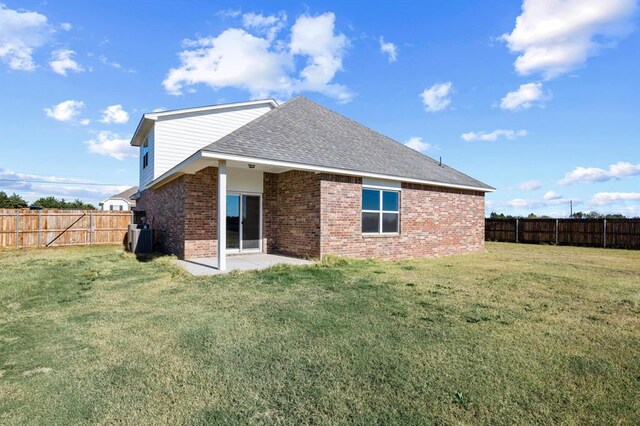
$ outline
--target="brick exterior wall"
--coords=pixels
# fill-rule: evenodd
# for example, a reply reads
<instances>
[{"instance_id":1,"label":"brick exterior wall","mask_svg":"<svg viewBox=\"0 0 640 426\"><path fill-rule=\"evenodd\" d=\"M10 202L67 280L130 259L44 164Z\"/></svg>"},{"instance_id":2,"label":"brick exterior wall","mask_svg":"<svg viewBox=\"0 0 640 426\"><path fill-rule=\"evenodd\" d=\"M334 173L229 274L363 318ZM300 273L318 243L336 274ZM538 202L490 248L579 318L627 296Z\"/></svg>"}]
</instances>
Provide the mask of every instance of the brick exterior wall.
<instances>
[{"instance_id":1,"label":"brick exterior wall","mask_svg":"<svg viewBox=\"0 0 640 426\"><path fill-rule=\"evenodd\" d=\"M279 174L267 173L263 173L263 195L262 199L263 203L263 251L270 253L277 253L277 232L278 202L277 196L278 192L278 188Z\"/></svg>"},{"instance_id":2,"label":"brick exterior wall","mask_svg":"<svg viewBox=\"0 0 640 426\"><path fill-rule=\"evenodd\" d=\"M157 189L147 189L142 192L139 201L137 199L136 210L145 212L147 218L147 222L154 231L156 243L163 252L184 256L184 216L184 180L185 176L182 176Z\"/></svg>"},{"instance_id":3,"label":"brick exterior wall","mask_svg":"<svg viewBox=\"0 0 640 426\"><path fill-rule=\"evenodd\" d=\"M320 182L319 175L312 172L296 171L290 171L278 175L277 192L276 246L276 250L281 253L301 257L319 258L321 254L320 247Z\"/></svg>"},{"instance_id":4,"label":"brick exterior wall","mask_svg":"<svg viewBox=\"0 0 640 426\"><path fill-rule=\"evenodd\" d=\"M218 168L208 167L192 175L184 175L184 186L184 203L185 207L184 212L185 229L184 234L184 258L191 258L217 256L217 214Z\"/></svg>"},{"instance_id":5,"label":"brick exterior wall","mask_svg":"<svg viewBox=\"0 0 640 426\"><path fill-rule=\"evenodd\" d=\"M135 209L145 211L149 224L155 231L156 241L162 251L176 255L181 258L217 256L217 168L211 167L202 170L193 175L184 175L157 189L147 189L142 192Z\"/></svg>"},{"instance_id":6,"label":"brick exterior wall","mask_svg":"<svg viewBox=\"0 0 640 426\"><path fill-rule=\"evenodd\" d=\"M362 258L373 257L388 259L401 259L438 256L478 251L484 249L484 193L403 183L400 198L400 234L391 236L363 236L361 230L361 198L362 186L360 178L331 175L321 175L321 252L323 256L331 254Z\"/></svg>"},{"instance_id":7,"label":"brick exterior wall","mask_svg":"<svg viewBox=\"0 0 640 426\"><path fill-rule=\"evenodd\" d=\"M264 173L263 206L263 250L269 253L281 253L295 256L317 258L330 254L362 258L373 257L396 259L438 256L482 250L484 246L484 193L403 183L400 199L400 234L391 236L363 236L361 230L362 178L298 171L291 171L280 174ZM163 250L183 258L217 256L217 168L209 167L193 175L185 175L156 190L144 190L138 203L138 210L145 210L150 224L156 231L157 239Z\"/></svg>"}]
</instances>

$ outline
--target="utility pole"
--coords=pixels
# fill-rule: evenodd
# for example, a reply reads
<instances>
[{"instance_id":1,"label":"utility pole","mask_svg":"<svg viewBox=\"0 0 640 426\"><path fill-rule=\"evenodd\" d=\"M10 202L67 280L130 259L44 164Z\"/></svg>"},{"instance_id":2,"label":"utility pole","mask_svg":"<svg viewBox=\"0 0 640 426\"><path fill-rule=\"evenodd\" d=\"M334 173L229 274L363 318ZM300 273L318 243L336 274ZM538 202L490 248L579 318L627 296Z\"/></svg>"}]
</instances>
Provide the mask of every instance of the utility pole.
<instances>
[{"instance_id":1,"label":"utility pole","mask_svg":"<svg viewBox=\"0 0 640 426\"><path fill-rule=\"evenodd\" d=\"M572 200L570 200L570 218L573 218Z\"/></svg>"}]
</instances>

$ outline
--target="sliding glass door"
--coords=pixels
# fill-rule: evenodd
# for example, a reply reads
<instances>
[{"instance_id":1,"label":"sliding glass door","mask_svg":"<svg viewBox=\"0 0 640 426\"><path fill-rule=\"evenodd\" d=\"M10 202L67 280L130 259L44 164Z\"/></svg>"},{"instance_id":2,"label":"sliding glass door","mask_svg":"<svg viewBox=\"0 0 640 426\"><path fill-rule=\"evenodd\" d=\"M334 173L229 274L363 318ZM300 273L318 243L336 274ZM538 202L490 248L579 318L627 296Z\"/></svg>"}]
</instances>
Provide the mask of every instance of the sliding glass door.
<instances>
[{"instance_id":1,"label":"sliding glass door","mask_svg":"<svg viewBox=\"0 0 640 426\"><path fill-rule=\"evenodd\" d=\"M248 194L227 194L227 224L226 228L227 238L227 250L239 252L248 251L259 251L261 247L261 196Z\"/></svg>"}]
</instances>

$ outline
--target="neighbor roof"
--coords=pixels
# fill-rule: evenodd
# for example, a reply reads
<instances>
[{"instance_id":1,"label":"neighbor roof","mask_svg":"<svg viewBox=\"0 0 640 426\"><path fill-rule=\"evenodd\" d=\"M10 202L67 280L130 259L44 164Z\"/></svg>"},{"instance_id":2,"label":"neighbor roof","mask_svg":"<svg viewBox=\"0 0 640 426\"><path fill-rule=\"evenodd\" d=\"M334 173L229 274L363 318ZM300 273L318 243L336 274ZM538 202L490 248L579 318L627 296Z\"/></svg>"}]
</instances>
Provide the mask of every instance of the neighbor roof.
<instances>
[{"instance_id":1,"label":"neighbor roof","mask_svg":"<svg viewBox=\"0 0 640 426\"><path fill-rule=\"evenodd\" d=\"M104 201L111 199L121 199L125 200L130 203L135 202L130 198L139 191L137 186L134 186L122 192L109 197Z\"/></svg>"},{"instance_id":2,"label":"neighbor roof","mask_svg":"<svg viewBox=\"0 0 640 426\"><path fill-rule=\"evenodd\" d=\"M371 129L301 96L286 102L202 149L206 152L241 156L383 175L490 190L494 188L439 162Z\"/></svg>"}]
</instances>

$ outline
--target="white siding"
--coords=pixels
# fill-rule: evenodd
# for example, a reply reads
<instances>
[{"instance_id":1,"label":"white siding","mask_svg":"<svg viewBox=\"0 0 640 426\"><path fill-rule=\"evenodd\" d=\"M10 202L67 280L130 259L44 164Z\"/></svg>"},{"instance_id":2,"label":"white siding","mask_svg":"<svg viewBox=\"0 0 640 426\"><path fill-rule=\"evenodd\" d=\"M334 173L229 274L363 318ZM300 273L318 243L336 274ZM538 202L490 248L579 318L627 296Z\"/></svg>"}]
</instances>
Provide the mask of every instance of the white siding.
<instances>
[{"instance_id":1,"label":"white siding","mask_svg":"<svg viewBox=\"0 0 640 426\"><path fill-rule=\"evenodd\" d=\"M142 156L143 149L141 146L139 149L139 168L140 172L139 187L141 191L159 174L154 174L155 160L155 136L153 128L149 131L148 138L148 163L147 167L143 169L143 154Z\"/></svg>"},{"instance_id":2,"label":"white siding","mask_svg":"<svg viewBox=\"0 0 640 426\"><path fill-rule=\"evenodd\" d=\"M113 210L115 211L124 210L122 211L128 210L130 209L129 205L126 201L119 199L109 199L104 202L102 206L102 210L111 210L110 206L114 205ZM122 206L122 209L120 209L120 206Z\"/></svg>"},{"instance_id":3,"label":"white siding","mask_svg":"<svg viewBox=\"0 0 640 426\"><path fill-rule=\"evenodd\" d=\"M202 113L193 113L182 116L173 116L165 118L159 118L155 125L155 134L154 175L158 177L200 149L212 143L233 131L271 110L271 106L263 105L247 106L217 111L210 111Z\"/></svg>"}]
</instances>

